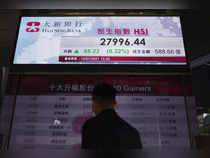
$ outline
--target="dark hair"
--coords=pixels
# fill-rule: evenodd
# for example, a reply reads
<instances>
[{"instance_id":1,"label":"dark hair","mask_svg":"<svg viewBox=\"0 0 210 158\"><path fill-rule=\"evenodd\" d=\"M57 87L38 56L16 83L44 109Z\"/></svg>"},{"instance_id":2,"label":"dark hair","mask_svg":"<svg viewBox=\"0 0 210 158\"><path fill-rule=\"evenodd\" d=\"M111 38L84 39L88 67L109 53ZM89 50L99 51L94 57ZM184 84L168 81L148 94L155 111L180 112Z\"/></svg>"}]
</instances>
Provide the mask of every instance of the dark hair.
<instances>
[{"instance_id":1,"label":"dark hair","mask_svg":"<svg viewBox=\"0 0 210 158\"><path fill-rule=\"evenodd\" d=\"M92 99L95 101L99 104L103 106L104 105L114 104L115 102L116 92L115 88L111 85L107 83L101 83L97 85L96 85L93 90L92 95Z\"/></svg>"}]
</instances>

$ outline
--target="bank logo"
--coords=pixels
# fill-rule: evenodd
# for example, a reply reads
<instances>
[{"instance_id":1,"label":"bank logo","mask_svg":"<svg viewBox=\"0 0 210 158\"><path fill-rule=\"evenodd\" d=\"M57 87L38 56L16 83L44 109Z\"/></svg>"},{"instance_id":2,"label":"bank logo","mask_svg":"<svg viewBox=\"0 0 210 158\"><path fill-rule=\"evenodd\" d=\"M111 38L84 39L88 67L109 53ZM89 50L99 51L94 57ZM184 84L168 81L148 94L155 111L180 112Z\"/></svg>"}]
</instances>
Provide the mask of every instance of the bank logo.
<instances>
[{"instance_id":1,"label":"bank logo","mask_svg":"<svg viewBox=\"0 0 210 158\"><path fill-rule=\"evenodd\" d=\"M40 22L27 22L27 26L29 27L26 28L26 32L38 32L40 29L39 30Z\"/></svg>"}]
</instances>

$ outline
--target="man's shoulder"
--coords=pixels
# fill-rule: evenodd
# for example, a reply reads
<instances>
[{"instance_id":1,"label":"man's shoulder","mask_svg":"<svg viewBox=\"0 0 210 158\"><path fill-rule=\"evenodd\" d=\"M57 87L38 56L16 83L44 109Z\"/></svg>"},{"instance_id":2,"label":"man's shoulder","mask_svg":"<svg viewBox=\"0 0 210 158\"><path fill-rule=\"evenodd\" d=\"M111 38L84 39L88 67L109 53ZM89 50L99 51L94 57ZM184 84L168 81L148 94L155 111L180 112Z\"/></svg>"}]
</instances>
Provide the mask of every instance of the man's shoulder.
<instances>
[{"instance_id":1,"label":"man's shoulder","mask_svg":"<svg viewBox=\"0 0 210 158\"><path fill-rule=\"evenodd\" d=\"M120 118L121 122L122 125L123 123L123 127L130 131L134 133L139 134L138 130L126 121L124 119Z\"/></svg>"},{"instance_id":2,"label":"man's shoulder","mask_svg":"<svg viewBox=\"0 0 210 158\"><path fill-rule=\"evenodd\" d=\"M85 121L85 123L83 125L83 129L85 129L93 127L97 124L98 121L96 117L93 117Z\"/></svg>"}]
</instances>

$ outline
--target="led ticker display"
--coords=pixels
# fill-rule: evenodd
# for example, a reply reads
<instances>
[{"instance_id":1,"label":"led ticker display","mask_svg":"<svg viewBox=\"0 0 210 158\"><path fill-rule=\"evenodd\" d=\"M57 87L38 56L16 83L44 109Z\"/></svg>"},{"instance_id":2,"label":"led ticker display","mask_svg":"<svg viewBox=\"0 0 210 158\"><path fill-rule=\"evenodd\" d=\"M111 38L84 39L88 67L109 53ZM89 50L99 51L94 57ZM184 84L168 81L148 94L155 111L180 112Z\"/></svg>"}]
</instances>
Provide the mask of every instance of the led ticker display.
<instances>
[{"instance_id":1,"label":"led ticker display","mask_svg":"<svg viewBox=\"0 0 210 158\"><path fill-rule=\"evenodd\" d=\"M16 64L132 64L136 65L143 64L147 64L182 65L186 65L186 59L180 21L180 18L175 16L165 17L148 17L114 16L108 16L104 17L100 16L95 17L93 16L67 16L63 17L22 17L21 19L15 54L13 63Z\"/></svg>"},{"instance_id":2,"label":"led ticker display","mask_svg":"<svg viewBox=\"0 0 210 158\"><path fill-rule=\"evenodd\" d=\"M97 77L81 77L59 76L30 76L25 76L20 82L18 92L16 96L14 116L11 133L10 146L10 150L33 149L49 149L58 150L56 149L68 150L74 148L80 148L81 142L81 135L82 127L85 121L94 116L92 112L92 102L91 93L95 84L106 81L114 86L117 91L116 99L117 103L116 112L126 121L138 130L141 136L141 140L144 148L157 147L190 147L190 141L187 117L186 112L185 95L190 94L189 83L183 84L183 78L174 76L154 77L147 77L143 76L139 77L109 77L105 76ZM14 89L12 85L6 98L7 102L3 103L4 108L8 106Z\"/></svg>"}]
</instances>

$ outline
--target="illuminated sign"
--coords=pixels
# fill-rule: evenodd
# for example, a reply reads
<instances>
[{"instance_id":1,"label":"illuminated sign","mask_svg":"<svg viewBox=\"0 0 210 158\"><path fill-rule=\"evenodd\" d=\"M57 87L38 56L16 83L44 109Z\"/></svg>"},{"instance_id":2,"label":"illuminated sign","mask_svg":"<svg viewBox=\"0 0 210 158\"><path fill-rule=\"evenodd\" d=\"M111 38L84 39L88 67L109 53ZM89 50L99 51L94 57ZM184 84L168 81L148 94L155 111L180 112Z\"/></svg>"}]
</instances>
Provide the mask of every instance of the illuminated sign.
<instances>
[{"instance_id":1,"label":"illuminated sign","mask_svg":"<svg viewBox=\"0 0 210 158\"><path fill-rule=\"evenodd\" d=\"M186 59L180 21L180 18L175 16L167 17L146 17L112 16L102 17L86 16L78 17L67 16L65 17L22 17L20 25L16 49L15 51L14 64L132 64L136 65L143 64L178 65L186 65Z\"/></svg>"}]
</instances>

